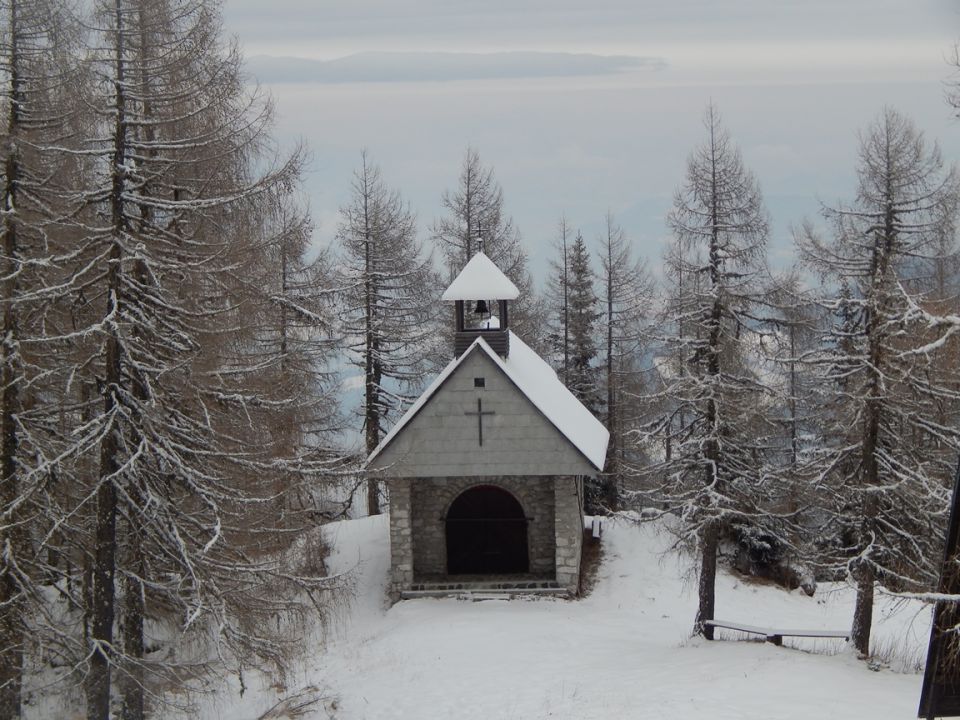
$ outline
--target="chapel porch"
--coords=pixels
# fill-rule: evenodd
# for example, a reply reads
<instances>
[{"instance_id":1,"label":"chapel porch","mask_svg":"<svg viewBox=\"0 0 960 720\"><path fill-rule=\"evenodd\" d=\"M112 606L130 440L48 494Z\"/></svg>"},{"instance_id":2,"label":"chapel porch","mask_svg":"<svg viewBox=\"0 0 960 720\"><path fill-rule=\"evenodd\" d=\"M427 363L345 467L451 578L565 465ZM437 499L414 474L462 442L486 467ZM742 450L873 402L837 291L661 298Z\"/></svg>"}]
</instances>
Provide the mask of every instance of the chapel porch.
<instances>
[{"instance_id":1,"label":"chapel porch","mask_svg":"<svg viewBox=\"0 0 960 720\"><path fill-rule=\"evenodd\" d=\"M576 476L498 476L492 477L397 478L389 481L391 504L391 551L393 562L392 595L396 598L469 594L532 595L574 595L578 587L582 515L582 483ZM507 572L489 572L505 561L503 553L508 553ZM458 554L462 549L475 558L465 564ZM496 525L490 534L476 532L492 522ZM490 566L482 559L484 554L493 559Z\"/></svg>"}]
</instances>

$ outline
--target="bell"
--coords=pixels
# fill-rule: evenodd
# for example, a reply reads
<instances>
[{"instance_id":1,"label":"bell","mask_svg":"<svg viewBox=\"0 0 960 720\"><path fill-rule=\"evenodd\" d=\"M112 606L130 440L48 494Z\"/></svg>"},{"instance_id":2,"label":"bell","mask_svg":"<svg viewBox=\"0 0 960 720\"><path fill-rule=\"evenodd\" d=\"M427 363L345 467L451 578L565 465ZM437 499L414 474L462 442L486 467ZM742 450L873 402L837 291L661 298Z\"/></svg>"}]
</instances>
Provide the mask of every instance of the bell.
<instances>
[{"instance_id":1,"label":"bell","mask_svg":"<svg viewBox=\"0 0 960 720\"><path fill-rule=\"evenodd\" d=\"M479 315L484 315L489 314L488 306L485 300L478 300L475 307L474 314Z\"/></svg>"}]
</instances>

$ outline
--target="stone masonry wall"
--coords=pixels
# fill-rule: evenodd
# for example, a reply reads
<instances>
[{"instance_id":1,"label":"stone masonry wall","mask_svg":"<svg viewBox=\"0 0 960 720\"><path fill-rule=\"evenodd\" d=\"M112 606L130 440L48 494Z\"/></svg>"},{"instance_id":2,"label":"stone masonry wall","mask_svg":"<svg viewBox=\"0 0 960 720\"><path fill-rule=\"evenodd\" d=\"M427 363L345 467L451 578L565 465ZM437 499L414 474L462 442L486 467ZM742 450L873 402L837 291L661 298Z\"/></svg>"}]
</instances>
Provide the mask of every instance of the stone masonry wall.
<instances>
[{"instance_id":1,"label":"stone masonry wall","mask_svg":"<svg viewBox=\"0 0 960 720\"><path fill-rule=\"evenodd\" d=\"M552 575L555 567L555 544L554 477L541 477L498 476L478 478L419 478L413 480L410 498L413 545L412 558L412 577L443 574L447 571L445 519L449 506L460 493L472 487L483 484L495 485L512 493L520 503L530 521L528 525L528 546L531 572ZM391 512L393 512L393 499L391 495Z\"/></svg>"},{"instance_id":2,"label":"stone masonry wall","mask_svg":"<svg viewBox=\"0 0 960 720\"><path fill-rule=\"evenodd\" d=\"M558 477L555 487L556 581L573 595L578 591L583 531L583 483L581 477Z\"/></svg>"},{"instance_id":3,"label":"stone masonry wall","mask_svg":"<svg viewBox=\"0 0 960 720\"><path fill-rule=\"evenodd\" d=\"M391 595L397 600L401 591L410 587L413 581L413 552L411 528L411 479L394 479L389 481L390 505L389 533L391 561Z\"/></svg>"}]
</instances>

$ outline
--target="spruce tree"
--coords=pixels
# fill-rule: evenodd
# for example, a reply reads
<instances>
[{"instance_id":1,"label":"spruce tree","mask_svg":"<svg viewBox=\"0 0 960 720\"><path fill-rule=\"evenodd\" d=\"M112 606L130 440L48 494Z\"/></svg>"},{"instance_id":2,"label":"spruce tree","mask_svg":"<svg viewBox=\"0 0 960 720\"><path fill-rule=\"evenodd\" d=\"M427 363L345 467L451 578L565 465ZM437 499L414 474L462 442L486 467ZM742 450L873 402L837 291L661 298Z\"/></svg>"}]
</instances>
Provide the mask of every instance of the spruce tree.
<instances>
[{"instance_id":1,"label":"spruce tree","mask_svg":"<svg viewBox=\"0 0 960 720\"><path fill-rule=\"evenodd\" d=\"M569 367L566 382L568 388L595 415L599 410L599 374L596 360L598 351L596 342L597 322L600 316L597 297L594 290L595 277L590 262L590 256L582 236L579 232L570 249L568 283Z\"/></svg>"}]
</instances>

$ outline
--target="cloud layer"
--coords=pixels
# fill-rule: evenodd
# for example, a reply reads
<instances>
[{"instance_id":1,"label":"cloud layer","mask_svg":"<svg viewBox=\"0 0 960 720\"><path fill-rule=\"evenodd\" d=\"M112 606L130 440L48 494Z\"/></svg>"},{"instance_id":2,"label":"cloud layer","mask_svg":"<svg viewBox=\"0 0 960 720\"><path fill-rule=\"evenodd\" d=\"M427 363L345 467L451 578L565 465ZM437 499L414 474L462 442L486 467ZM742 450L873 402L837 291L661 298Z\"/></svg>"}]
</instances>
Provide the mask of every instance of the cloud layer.
<instances>
[{"instance_id":1,"label":"cloud layer","mask_svg":"<svg viewBox=\"0 0 960 720\"><path fill-rule=\"evenodd\" d=\"M593 76L612 74L635 68L664 69L667 62L660 58L619 55L605 55L573 53L515 52L484 53L416 52L363 52L327 62L297 57L254 56L248 60L248 70L263 83L303 82L324 83L452 81L466 80Z\"/></svg>"},{"instance_id":2,"label":"cloud layer","mask_svg":"<svg viewBox=\"0 0 960 720\"><path fill-rule=\"evenodd\" d=\"M587 4L580 0L414 0L399 2L392 0L302 0L232 0L224 4L227 27L241 37L250 54L330 59L364 51L420 51L486 52L516 50L610 54L652 54L669 56L676 63L672 46L735 44L742 46L811 43L872 45L876 56L904 42L937 46L955 33L960 19L955 0L813 0L786 2L763 0L732 0L722 3L706 0L595 0Z\"/></svg>"}]
</instances>

